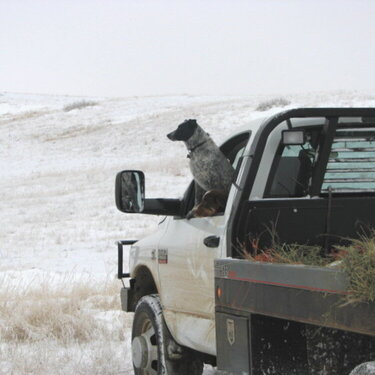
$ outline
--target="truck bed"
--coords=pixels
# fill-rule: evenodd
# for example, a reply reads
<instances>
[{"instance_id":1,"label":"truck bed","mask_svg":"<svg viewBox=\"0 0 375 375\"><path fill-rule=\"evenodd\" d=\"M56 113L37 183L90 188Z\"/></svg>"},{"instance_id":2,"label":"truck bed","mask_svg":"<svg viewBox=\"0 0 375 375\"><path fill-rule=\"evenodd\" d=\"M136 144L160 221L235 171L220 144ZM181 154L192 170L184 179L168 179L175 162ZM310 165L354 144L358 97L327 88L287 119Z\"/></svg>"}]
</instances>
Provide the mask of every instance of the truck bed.
<instances>
[{"instance_id":1,"label":"truck bed","mask_svg":"<svg viewBox=\"0 0 375 375\"><path fill-rule=\"evenodd\" d=\"M345 304L345 296L348 292L348 281L343 273L336 269L296 265L275 264L232 259L223 259L215 261L216 332L218 369L220 374L237 375L259 375L263 374L292 375L303 375L320 374L323 365L330 375L346 375L357 365L363 362L375 359L375 303Z\"/></svg>"},{"instance_id":2,"label":"truck bed","mask_svg":"<svg viewBox=\"0 0 375 375\"><path fill-rule=\"evenodd\" d=\"M215 261L215 277L216 287L221 289L221 298L216 294L216 308L224 310L232 310L265 315L273 317L322 326L375 336L375 303L364 303L353 305L344 305L347 292L348 282L343 272L336 269L298 265L277 264L230 259L224 259Z\"/></svg>"}]
</instances>

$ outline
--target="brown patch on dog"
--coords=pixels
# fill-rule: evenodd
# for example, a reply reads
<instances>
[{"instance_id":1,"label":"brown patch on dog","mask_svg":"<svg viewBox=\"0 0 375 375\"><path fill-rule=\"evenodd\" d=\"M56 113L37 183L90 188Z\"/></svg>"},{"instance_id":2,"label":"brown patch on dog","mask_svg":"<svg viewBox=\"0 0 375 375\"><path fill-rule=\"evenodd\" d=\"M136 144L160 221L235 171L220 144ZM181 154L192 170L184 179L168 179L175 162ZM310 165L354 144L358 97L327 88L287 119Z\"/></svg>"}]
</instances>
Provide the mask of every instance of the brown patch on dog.
<instances>
[{"instance_id":1,"label":"brown patch on dog","mask_svg":"<svg viewBox=\"0 0 375 375\"><path fill-rule=\"evenodd\" d=\"M227 194L222 190L218 190L214 189L206 192L203 196L202 201L189 212L187 216L188 219L195 217L206 217L213 216L216 214L224 211L227 199Z\"/></svg>"}]
</instances>

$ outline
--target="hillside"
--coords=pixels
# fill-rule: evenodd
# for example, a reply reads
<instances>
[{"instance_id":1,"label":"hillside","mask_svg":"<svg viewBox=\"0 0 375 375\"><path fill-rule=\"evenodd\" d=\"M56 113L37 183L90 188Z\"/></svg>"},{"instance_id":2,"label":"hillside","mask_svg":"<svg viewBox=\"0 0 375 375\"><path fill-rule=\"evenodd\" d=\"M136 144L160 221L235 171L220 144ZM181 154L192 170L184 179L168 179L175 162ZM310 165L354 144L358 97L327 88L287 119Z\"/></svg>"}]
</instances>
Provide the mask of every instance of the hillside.
<instances>
[{"instance_id":1,"label":"hillside","mask_svg":"<svg viewBox=\"0 0 375 375\"><path fill-rule=\"evenodd\" d=\"M155 217L124 215L117 211L114 201L114 181L116 173L123 169L142 169L146 175L146 196L151 197L177 197L182 195L191 178L184 145L167 140L166 135L185 119L194 118L219 143L235 129L255 118L282 109L278 106L266 110L274 98L269 96L233 97L199 97L191 96L112 98L88 98L16 94L2 92L0 96L0 228L0 374L120 374L132 374L128 342L132 316L119 312L118 293L121 284L114 277L117 265L115 241L119 239L137 239L156 229L159 218ZM304 106L375 106L375 97L354 93L339 92L332 94L318 93L284 97L289 103L285 108Z\"/></svg>"}]
</instances>

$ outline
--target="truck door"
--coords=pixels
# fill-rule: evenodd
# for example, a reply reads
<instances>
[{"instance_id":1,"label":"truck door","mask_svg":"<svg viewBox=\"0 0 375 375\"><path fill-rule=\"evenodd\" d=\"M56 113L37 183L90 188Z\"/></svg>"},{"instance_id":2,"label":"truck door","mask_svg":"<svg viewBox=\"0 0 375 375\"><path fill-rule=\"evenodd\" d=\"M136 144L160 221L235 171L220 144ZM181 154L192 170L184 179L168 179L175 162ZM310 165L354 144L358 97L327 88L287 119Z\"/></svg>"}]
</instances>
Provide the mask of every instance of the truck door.
<instances>
[{"instance_id":1,"label":"truck door","mask_svg":"<svg viewBox=\"0 0 375 375\"><path fill-rule=\"evenodd\" d=\"M159 243L158 259L159 263L159 273L161 282L163 305L173 310L197 314L203 317L211 318L213 310L213 261L221 255L221 244L215 247L208 247L204 245L204 239L212 236L220 239L224 222L224 215L209 218L177 219L171 220L168 226L166 233Z\"/></svg>"},{"instance_id":2,"label":"truck door","mask_svg":"<svg viewBox=\"0 0 375 375\"><path fill-rule=\"evenodd\" d=\"M214 259L222 257L226 254L224 242L222 238L225 231L225 224L229 215L228 206L225 212L212 217L196 218L188 220L184 218L170 218L166 232L159 243L158 254L158 265L161 288L160 292L167 324L177 341L184 345L191 346L192 341L196 349L215 354L214 298ZM239 161L250 135L246 133L231 140L222 146L223 151L235 167L239 167ZM186 209L186 213L192 208L194 200L194 183L192 183L186 193L184 198Z\"/></svg>"}]
</instances>

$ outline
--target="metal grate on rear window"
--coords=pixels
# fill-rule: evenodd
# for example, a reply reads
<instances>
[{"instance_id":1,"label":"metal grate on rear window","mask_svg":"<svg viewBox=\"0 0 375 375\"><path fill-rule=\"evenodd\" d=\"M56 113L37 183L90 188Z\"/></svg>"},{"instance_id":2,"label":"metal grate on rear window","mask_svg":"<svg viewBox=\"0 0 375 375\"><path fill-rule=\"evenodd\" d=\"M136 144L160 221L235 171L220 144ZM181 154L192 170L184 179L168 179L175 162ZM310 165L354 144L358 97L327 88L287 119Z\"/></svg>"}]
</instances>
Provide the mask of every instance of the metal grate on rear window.
<instances>
[{"instance_id":1,"label":"metal grate on rear window","mask_svg":"<svg viewBox=\"0 0 375 375\"><path fill-rule=\"evenodd\" d=\"M346 192L350 193L363 192L375 192L375 127L373 128L337 129L333 143L322 187L322 192L327 192L330 188L335 192Z\"/></svg>"}]
</instances>

